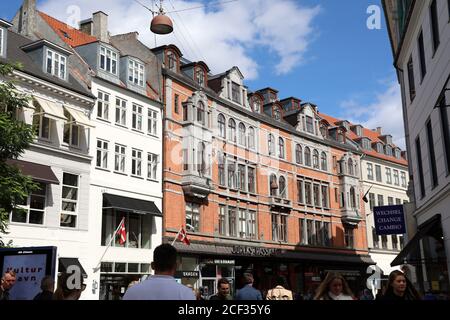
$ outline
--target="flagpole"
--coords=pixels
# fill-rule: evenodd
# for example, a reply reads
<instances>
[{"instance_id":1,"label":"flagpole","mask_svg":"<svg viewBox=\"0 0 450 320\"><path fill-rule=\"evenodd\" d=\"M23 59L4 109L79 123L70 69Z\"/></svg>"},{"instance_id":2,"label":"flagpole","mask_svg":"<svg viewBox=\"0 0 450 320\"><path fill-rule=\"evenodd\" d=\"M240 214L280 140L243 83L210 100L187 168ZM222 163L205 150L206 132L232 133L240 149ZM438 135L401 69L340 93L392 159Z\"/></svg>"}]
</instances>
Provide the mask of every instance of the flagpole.
<instances>
[{"instance_id":1,"label":"flagpole","mask_svg":"<svg viewBox=\"0 0 450 320\"><path fill-rule=\"evenodd\" d=\"M125 218L126 217L123 217L118 227L115 231L109 243L100 259L98 264L97 265L94 269L94 273L98 271L101 264L101 262L106 254L107 250L110 248L113 241L114 240L117 233L121 227L124 222Z\"/></svg>"},{"instance_id":2,"label":"flagpole","mask_svg":"<svg viewBox=\"0 0 450 320\"><path fill-rule=\"evenodd\" d=\"M174 246L175 243L178 238L179 235L182 229L182 227L181 227L178 232L173 241L171 245Z\"/></svg>"}]
</instances>

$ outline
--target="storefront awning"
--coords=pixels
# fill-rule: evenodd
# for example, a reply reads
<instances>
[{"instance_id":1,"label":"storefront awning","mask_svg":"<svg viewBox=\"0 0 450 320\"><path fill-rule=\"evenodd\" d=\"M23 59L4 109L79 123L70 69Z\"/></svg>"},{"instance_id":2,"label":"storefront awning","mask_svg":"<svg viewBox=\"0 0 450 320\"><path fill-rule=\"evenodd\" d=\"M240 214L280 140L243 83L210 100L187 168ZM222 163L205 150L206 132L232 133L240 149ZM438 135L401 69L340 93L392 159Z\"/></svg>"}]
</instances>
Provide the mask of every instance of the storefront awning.
<instances>
[{"instance_id":1,"label":"storefront awning","mask_svg":"<svg viewBox=\"0 0 450 320\"><path fill-rule=\"evenodd\" d=\"M59 272L67 272L68 268L72 266L78 267L81 272L82 276L85 278L87 278L87 274L86 272L79 261L78 258L59 258Z\"/></svg>"},{"instance_id":2,"label":"storefront awning","mask_svg":"<svg viewBox=\"0 0 450 320\"><path fill-rule=\"evenodd\" d=\"M115 195L104 193L103 196L103 209L113 209L130 212L138 214L146 214L158 216L162 216L161 212L158 208L153 201L149 201L132 198Z\"/></svg>"},{"instance_id":3,"label":"storefront awning","mask_svg":"<svg viewBox=\"0 0 450 320\"><path fill-rule=\"evenodd\" d=\"M95 127L91 122L89 118L82 112L78 110L68 107L65 106L64 108L72 117L77 125L79 125L90 128L94 128Z\"/></svg>"},{"instance_id":4,"label":"storefront awning","mask_svg":"<svg viewBox=\"0 0 450 320\"><path fill-rule=\"evenodd\" d=\"M52 171L51 167L26 161L10 159L6 161L8 165L13 165L19 168L19 169L23 175L30 176L36 181L39 182L53 184L59 184L60 182Z\"/></svg>"},{"instance_id":5,"label":"storefront awning","mask_svg":"<svg viewBox=\"0 0 450 320\"><path fill-rule=\"evenodd\" d=\"M420 248L420 242L422 238L430 234L435 228L440 227L440 215L438 214L432 218L424 224L419 227L417 232L411 240L407 244L394 260L392 261L391 265L392 267L407 263L412 264L412 263L421 261Z\"/></svg>"},{"instance_id":6,"label":"storefront awning","mask_svg":"<svg viewBox=\"0 0 450 320\"><path fill-rule=\"evenodd\" d=\"M64 115L64 111L61 104L57 104L56 102L52 102L35 96L33 98L36 100L41 107L45 116L51 119L56 120L67 120L67 119Z\"/></svg>"}]
</instances>

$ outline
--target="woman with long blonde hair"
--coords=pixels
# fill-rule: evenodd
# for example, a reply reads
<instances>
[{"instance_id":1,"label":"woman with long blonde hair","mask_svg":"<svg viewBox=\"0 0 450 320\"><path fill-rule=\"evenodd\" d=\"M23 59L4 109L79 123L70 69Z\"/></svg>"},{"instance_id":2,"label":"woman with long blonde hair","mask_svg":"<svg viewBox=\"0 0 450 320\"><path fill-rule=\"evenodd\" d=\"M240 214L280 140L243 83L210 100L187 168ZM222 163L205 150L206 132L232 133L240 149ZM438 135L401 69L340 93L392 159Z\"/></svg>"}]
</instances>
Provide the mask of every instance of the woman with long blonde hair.
<instances>
[{"instance_id":1,"label":"woman with long blonde hair","mask_svg":"<svg viewBox=\"0 0 450 320\"><path fill-rule=\"evenodd\" d=\"M346 281L342 275L338 273L333 273L329 272L324 280L318 288L314 300L354 300L354 296Z\"/></svg>"}]
</instances>

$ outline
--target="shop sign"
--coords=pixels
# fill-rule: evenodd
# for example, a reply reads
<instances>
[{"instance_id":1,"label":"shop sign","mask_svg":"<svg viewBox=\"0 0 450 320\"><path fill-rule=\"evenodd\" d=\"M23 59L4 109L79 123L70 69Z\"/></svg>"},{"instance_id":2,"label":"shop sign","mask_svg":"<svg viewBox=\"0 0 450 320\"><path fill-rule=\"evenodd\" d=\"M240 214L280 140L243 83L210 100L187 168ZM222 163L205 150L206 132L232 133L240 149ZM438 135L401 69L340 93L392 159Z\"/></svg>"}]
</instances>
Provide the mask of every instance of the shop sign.
<instances>
[{"instance_id":1,"label":"shop sign","mask_svg":"<svg viewBox=\"0 0 450 320\"><path fill-rule=\"evenodd\" d=\"M175 275L175 278L199 278L199 271L177 271Z\"/></svg>"},{"instance_id":2,"label":"shop sign","mask_svg":"<svg viewBox=\"0 0 450 320\"><path fill-rule=\"evenodd\" d=\"M311 280L315 282L321 282L321 278L319 277L312 277Z\"/></svg>"},{"instance_id":3,"label":"shop sign","mask_svg":"<svg viewBox=\"0 0 450 320\"><path fill-rule=\"evenodd\" d=\"M207 259L202 261L206 264L223 265L235 265L235 260L216 259L215 259Z\"/></svg>"},{"instance_id":4,"label":"shop sign","mask_svg":"<svg viewBox=\"0 0 450 320\"><path fill-rule=\"evenodd\" d=\"M249 256L259 256L263 257L270 256L280 253L281 253L281 249L269 248L256 247L240 246L234 246L232 252L232 254Z\"/></svg>"},{"instance_id":5,"label":"shop sign","mask_svg":"<svg viewBox=\"0 0 450 320\"><path fill-rule=\"evenodd\" d=\"M373 207L376 231L376 235L384 235L405 234L406 232L404 213L403 209L403 205L394 205L396 206L391 206Z\"/></svg>"}]
</instances>

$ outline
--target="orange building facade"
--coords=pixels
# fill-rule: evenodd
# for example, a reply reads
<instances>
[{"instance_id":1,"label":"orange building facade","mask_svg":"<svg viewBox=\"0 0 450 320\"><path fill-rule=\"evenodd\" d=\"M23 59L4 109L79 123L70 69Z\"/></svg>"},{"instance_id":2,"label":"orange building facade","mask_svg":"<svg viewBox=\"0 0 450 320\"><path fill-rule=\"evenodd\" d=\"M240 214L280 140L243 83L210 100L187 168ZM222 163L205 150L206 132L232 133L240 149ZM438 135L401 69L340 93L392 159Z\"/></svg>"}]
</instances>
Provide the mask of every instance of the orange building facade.
<instances>
[{"instance_id":1,"label":"orange building facade","mask_svg":"<svg viewBox=\"0 0 450 320\"><path fill-rule=\"evenodd\" d=\"M220 75L211 75L206 64L186 62L177 46L169 45L151 50L163 64L163 90L165 105L164 123L163 182L163 241L172 243L181 227L185 229L191 244L174 243L180 253L178 277L182 283L204 288L204 295L214 294L218 278L226 277L233 282L233 291L243 286L240 280L243 272L252 272L255 278L255 286L263 291L271 288L277 275L285 275L292 290L304 294L314 291L328 270L341 270L355 291L365 287L367 265L373 264L368 254L365 218L360 175L361 153L353 141L347 138L346 129L342 126L330 125L318 112L317 106L292 98L280 100L275 89L269 88L250 93L243 83L244 78L237 66Z\"/></svg>"}]
</instances>

